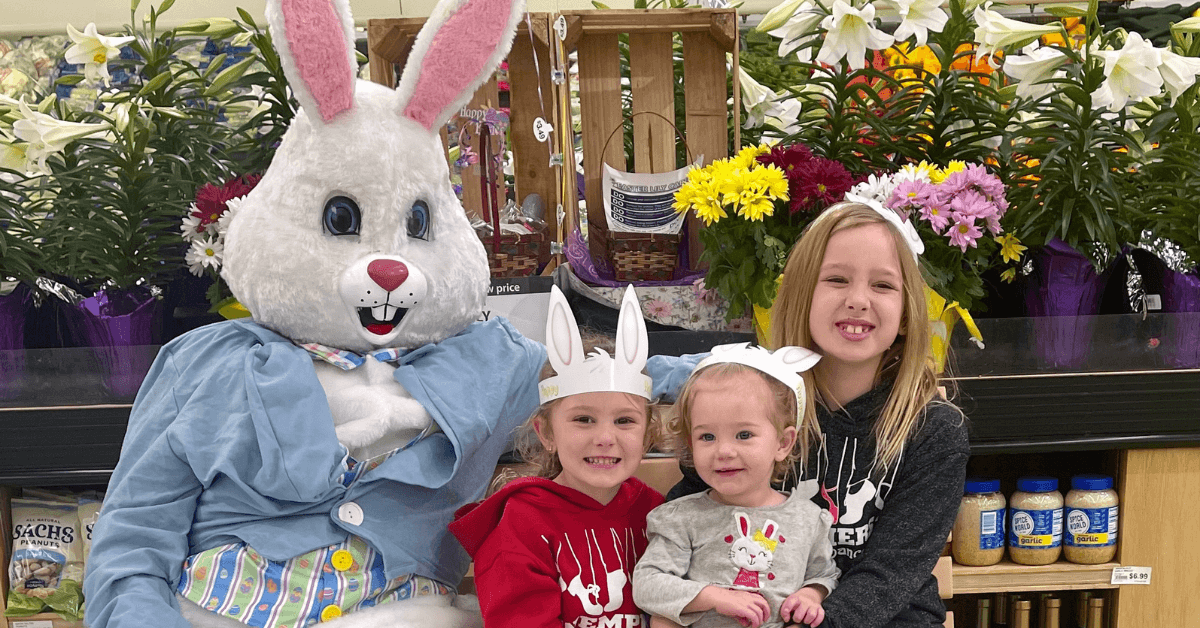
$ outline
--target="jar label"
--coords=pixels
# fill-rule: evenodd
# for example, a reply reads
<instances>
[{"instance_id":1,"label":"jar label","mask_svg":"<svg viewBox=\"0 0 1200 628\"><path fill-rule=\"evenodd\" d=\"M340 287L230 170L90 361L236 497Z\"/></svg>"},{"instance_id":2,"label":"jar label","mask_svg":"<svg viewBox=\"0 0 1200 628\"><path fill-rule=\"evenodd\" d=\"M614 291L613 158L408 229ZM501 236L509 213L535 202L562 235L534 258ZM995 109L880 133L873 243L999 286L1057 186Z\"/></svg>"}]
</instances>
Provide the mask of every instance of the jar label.
<instances>
[{"instance_id":1,"label":"jar label","mask_svg":"<svg viewBox=\"0 0 1200 628\"><path fill-rule=\"evenodd\" d=\"M1117 534L1118 506L1099 508L1072 508L1067 513L1067 526L1066 545L1076 547L1095 547L1110 546L1116 544Z\"/></svg>"},{"instance_id":2,"label":"jar label","mask_svg":"<svg viewBox=\"0 0 1200 628\"><path fill-rule=\"evenodd\" d=\"M1029 548L1050 548L1059 547L1062 542L1062 525L1063 513L1061 509L1045 510L1022 510L1012 509L1010 521L1009 542L1010 547Z\"/></svg>"},{"instance_id":3,"label":"jar label","mask_svg":"<svg viewBox=\"0 0 1200 628\"><path fill-rule=\"evenodd\" d=\"M979 549L986 550L1004 547L1005 525L1004 508L995 510L981 511L980 518Z\"/></svg>"}]
</instances>

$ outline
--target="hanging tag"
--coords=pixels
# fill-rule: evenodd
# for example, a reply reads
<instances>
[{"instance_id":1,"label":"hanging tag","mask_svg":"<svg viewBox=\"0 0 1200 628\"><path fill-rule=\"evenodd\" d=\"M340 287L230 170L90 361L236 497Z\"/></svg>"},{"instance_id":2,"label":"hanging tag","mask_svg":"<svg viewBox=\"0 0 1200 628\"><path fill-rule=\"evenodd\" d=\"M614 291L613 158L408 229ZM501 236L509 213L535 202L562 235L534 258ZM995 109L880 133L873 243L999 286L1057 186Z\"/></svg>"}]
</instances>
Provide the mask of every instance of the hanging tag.
<instances>
[{"instance_id":1,"label":"hanging tag","mask_svg":"<svg viewBox=\"0 0 1200 628\"><path fill-rule=\"evenodd\" d=\"M562 166L564 162L563 155L560 151L559 153L554 153L550 155L549 164L552 167L557 167Z\"/></svg>"},{"instance_id":2,"label":"hanging tag","mask_svg":"<svg viewBox=\"0 0 1200 628\"><path fill-rule=\"evenodd\" d=\"M1123 566L1114 568L1113 567L1110 584L1116 585L1133 584L1150 585L1151 579L1152 567L1145 567Z\"/></svg>"},{"instance_id":3,"label":"hanging tag","mask_svg":"<svg viewBox=\"0 0 1200 628\"><path fill-rule=\"evenodd\" d=\"M533 126L533 133L538 142L546 142L550 139L554 129L552 125L548 123L545 119L539 116L535 120Z\"/></svg>"},{"instance_id":4,"label":"hanging tag","mask_svg":"<svg viewBox=\"0 0 1200 628\"><path fill-rule=\"evenodd\" d=\"M564 16L560 15L555 21L554 28L560 40L565 41L567 36L567 22Z\"/></svg>"},{"instance_id":5,"label":"hanging tag","mask_svg":"<svg viewBox=\"0 0 1200 628\"><path fill-rule=\"evenodd\" d=\"M566 80L566 75L562 70L556 69L551 70L552 82L557 85L562 85Z\"/></svg>"},{"instance_id":6,"label":"hanging tag","mask_svg":"<svg viewBox=\"0 0 1200 628\"><path fill-rule=\"evenodd\" d=\"M1147 294L1144 296L1145 304L1145 309L1148 311L1158 311L1162 309L1162 303L1160 295L1156 294Z\"/></svg>"}]
</instances>

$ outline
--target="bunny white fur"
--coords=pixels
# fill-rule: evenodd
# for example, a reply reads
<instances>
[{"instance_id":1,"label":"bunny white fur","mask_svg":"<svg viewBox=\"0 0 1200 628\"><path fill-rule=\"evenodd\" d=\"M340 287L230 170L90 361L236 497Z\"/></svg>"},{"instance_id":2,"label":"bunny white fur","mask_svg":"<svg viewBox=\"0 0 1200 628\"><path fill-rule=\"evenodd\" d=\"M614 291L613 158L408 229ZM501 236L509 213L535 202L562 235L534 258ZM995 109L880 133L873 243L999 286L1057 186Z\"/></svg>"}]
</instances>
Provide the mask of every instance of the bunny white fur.
<instances>
[{"instance_id":1,"label":"bunny white fur","mask_svg":"<svg viewBox=\"0 0 1200 628\"><path fill-rule=\"evenodd\" d=\"M766 572L770 567L774 558L774 552L753 539L750 518L745 514L737 511L734 515L739 535L734 541L730 549L730 559L735 566L750 572ZM767 540L776 541L779 534L779 525L768 518L762 528L763 535Z\"/></svg>"},{"instance_id":2,"label":"bunny white fur","mask_svg":"<svg viewBox=\"0 0 1200 628\"><path fill-rule=\"evenodd\" d=\"M417 348L455 336L477 318L490 282L486 254L454 194L438 129L473 93L506 54L523 8L521 0L443 0L419 35L397 90L354 78L353 28L347 0L269 0L268 21L290 84L301 106L268 171L233 216L226 239L223 275L236 297L252 312L255 322L297 343L314 343L363 353L382 348ZM393 377L394 366L367 356L365 365L347 372L319 360L314 367L331 412L338 441L358 460L395 450L432 425L430 413ZM471 596L413 598L347 614L328 623L336 627L479 626L478 605ZM357 234L334 235L323 218L326 205L335 195L351 199L361 211ZM243 626L179 598L184 618L194 626ZM447 48L468 40L476 47L468 76L446 75L461 68ZM414 233L410 226L418 200L428 207L428 231ZM370 328L362 308L390 319L398 307L404 316ZM320 17L332 7L336 19L292 19L296 7ZM313 42L343 41L322 59ZM456 447L473 435L456 434ZM380 279L380 268L386 268L392 279ZM397 521L395 534L403 534L404 521ZM532 389L537 368L527 374Z\"/></svg>"}]
</instances>

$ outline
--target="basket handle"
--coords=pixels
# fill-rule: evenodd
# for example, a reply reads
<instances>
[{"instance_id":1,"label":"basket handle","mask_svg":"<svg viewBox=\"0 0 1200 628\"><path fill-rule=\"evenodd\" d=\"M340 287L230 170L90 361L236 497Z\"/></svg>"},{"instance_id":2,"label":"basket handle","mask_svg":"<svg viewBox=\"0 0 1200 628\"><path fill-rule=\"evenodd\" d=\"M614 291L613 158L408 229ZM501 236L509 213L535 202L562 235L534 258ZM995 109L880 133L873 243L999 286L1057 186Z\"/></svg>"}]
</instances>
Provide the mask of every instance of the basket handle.
<instances>
[{"instance_id":1,"label":"basket handle","mask_svg":"<svg viewBox=\"0 0 1200 628\"><path fill-rule=\"evenodd\" d=\"M625 117L622 121L609 135L601 151L601 160L603 160L609 144L616 133L624 128L624 124L626 120L630 120L639 115L647 114L657 116L667 123L674 130L677 137L683 142L688 158L689 165L693 159L691 150L686 139L675 124L669 119L658 112L650 111L633 112L630 116Z\"/></svg>"}]
</instances>

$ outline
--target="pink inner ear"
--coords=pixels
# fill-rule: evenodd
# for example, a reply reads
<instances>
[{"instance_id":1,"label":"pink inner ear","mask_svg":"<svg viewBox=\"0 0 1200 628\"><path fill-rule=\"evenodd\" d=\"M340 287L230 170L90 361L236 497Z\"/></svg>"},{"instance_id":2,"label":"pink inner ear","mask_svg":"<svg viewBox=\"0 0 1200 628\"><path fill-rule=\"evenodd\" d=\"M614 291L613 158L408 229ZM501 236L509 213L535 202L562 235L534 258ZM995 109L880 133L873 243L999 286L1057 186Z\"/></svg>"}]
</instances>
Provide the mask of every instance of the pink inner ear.
<instances>
[{"instance_id":1,"label":"pink inner ear","mask_svg":"<svg viewBox=\"0 0 1200 628\"><path fill-rule=\"evenodd\" d=\"M739 517L739 525L741 532L743 536L749 536L749 520L743 517Z\"/></svg>"},{"instance_id":2,"label":"pink inner ear","mask_svg":"<svg viewBox=\"0 0 1200 628\"><path fill-rule=\"evenodd\" d=\"M774 529L775 529L773 525L768 525L763 532L765 537L769 538L773 535Z\"/></svg>"},{"instance_id":3,"label":"pink inner ear","mask_svg":"<svg viewBox=\"0 0 1200 628\"><path fill-rule=\"evenodd\" d=\"M331 0L282 0L280 6L283 14L287 43L305 87L316 102L322 119L327 122L352 105L354 72L349 66L349 56L342 23Z\"/></svg>"},{"instance_id":4,"label":"pink inner ear","mask_svg":"<svg viewBox=\"0 0 1200 628\"><path fill-rule=\"evenodd\" d=\"M461 93L476 81L499 43L507 25L512 6L510 0L470 0L445 22L434 36L430 46L422 61L420 72L413 94L403 114L428 129L432 129L440 123L439 114L457 99Z\"/></svg>"}]
</instances>

